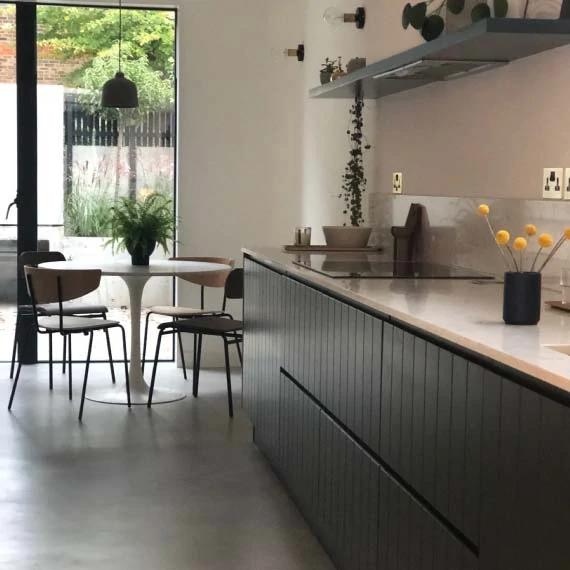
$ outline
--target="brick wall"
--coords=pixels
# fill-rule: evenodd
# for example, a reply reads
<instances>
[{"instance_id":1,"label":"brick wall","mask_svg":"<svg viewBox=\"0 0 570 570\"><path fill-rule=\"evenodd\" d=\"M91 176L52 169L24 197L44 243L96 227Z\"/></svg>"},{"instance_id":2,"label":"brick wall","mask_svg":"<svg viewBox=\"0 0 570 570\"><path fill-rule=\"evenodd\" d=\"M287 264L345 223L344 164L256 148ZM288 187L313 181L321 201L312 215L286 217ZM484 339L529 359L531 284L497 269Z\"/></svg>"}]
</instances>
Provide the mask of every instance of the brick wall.
<instances>
[{"instance_id":1,"label":"brick wall","mask_svg":"<svg viewBox=\"0 0 570 570\"><path fill-rule=\"evenodd\" d=\"M0 8L0 83L16 83L16 68L15 11L13 7ZM79 68L84 62L84 60L78 59L64 61L50 54L49 48L41 48L38 53L38 83L47 84L65 84L65 77L71 72Z\"/></svg>"}]
</instances>

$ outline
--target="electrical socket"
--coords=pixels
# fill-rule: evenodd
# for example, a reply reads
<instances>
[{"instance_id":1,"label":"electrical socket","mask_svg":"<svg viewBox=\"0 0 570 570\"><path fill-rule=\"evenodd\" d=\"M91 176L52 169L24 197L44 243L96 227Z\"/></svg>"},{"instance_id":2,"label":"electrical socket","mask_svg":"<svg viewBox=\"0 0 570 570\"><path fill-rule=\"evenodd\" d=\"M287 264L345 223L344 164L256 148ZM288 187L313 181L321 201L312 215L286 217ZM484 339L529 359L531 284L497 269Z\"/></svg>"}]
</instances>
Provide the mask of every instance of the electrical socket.
<instances>
[{"instance_id":1,"label":"electrical socket","mask_svg":"<svg viewBox=\"0 0 570 570\"><path fill-rule=\"evenodd\" d=\"M395 172L393 173L392 184L392 188L393 194L402 194L403 192L403 180L402 173L400 172Z\"/></svg>"},{"instance_id":2,"label":"electrical socket","mask_svg":"<svg viewBox=\"0 0 570 570\"><path fill-rule=\"evenodd\" d=\"M564 175L564 168L543 168L542 189L542 197L545 199L553 199L558 200L563 198L565 182Z\"/></svg>"},{"instance_id":3,"label":"electrical socket","mask_svg":"<svg viewBox=\"0 0 570 570\"><path fill-rule=\"evenodd\" d=\"M566 167L564 171L563 198L565 200L570 200L570 167Z\"/></svg>"}]
</instances>

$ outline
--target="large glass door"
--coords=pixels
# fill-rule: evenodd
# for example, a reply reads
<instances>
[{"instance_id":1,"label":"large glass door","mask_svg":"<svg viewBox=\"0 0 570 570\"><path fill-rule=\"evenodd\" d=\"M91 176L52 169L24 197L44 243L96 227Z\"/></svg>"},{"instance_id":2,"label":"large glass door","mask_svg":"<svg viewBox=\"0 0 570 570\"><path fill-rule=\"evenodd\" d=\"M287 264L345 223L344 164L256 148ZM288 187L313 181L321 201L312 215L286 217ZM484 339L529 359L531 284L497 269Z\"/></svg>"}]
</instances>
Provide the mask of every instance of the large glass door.
<instances>
[{"instance_id":1,"label":"large glass door","mask_svg":"<svg viewBox=\"0 0 570 570\"><path fill-rule=\"evenodd\" d=\"M119 12L116 6L105 8L18 3L0 5L0 106L4 135L0 139L3 161L0 208L2 214L18 193L18 208L12 208L8 220L0 228L0 263L10 263L10 269L0 273L6 276L1 298L0 347L0 361L9 361L16 307L16 252L37 249L61 250L68 259L104 259L117 254L104 246L109 234L109 208L119 196L139 201L152 192L161 192L175 199L176 118L175 113L175 41L176 15L175 11L146 9L123 9L122 70L138 85L140 108L132 111L104 110L99 105L101 86L118 70ZM119 279L105 278L100 288L88 301L108 305L112 317L128 325L128 297L126 287ZM144 306L173 302L173 279L153 278L145 291ZM33 362L36 355L35 335L27 334L24 343L24 361ZM47 358L47 348L40 337L39 360Z\"/></svg>"}]
</instances>

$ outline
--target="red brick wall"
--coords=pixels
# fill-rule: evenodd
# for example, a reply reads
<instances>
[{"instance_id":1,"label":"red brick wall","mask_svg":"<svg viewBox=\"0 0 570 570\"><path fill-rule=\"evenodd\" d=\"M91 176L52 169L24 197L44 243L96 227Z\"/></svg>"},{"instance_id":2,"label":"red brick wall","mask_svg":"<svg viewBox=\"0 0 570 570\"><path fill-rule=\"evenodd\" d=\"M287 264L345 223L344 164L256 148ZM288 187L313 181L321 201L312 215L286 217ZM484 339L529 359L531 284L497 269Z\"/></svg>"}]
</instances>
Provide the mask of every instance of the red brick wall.
<instances>
[{"instance_id":1,"label":"red brick wall","mask_svg":"<svg viewBox=\"0 0 570 570\"><path fill-rule=\"evenodd\" d=\"M0 8L0 83L16 83L15 36L15 11L13 7ZM41 48L38 53L38 82L45 84L65 84L65 78L67 74L79 68L83 64L83 60L70 60L64 61L51 55L49 48Z\"/></svg>"}]
</instances>

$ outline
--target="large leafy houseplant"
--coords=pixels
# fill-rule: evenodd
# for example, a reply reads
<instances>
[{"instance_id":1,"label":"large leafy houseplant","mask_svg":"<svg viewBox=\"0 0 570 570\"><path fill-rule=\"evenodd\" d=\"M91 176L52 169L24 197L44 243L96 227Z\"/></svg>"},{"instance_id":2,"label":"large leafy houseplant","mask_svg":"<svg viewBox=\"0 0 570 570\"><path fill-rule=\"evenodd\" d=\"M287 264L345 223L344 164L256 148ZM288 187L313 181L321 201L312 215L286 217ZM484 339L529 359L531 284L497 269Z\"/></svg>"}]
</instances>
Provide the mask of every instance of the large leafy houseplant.
<instances>
[{"instance_id":1,"label":"large leafy houseplant","mask_svg":"<svg viewBox=\"0 0 570 570\"><path fill-rule=\"evenodd\" d=\"M150 255L158 244L167 254L168 250L168 242L173 240L175 236L175 223L172 200L166 195L156 192L150 194L144 198L135 200L125 197L119 198L111 208L110 213L110 221L111 235L107 245L112 245L115 252L125 249L131 254L133 265L148 265Z\"/></svg>"},{"instance_id":2,"label":"large leafy houseplant","mask_svg":"<svg viewBox=\"0 0 570 570\"><path fill-rule=\"evenodd\" d=\"M440 36L445 27L445 21L442 14L446 8L449 13L455 15L459 15L465 10L466 0L426 0L413 5L408 2L405 6L402 15L402 25L406 30L410 25L421 33L422 37L427 41L433 40ZM487 1L477 1L474 6L472 6L470 15L472 23L491 17L491 9ZM495 17L506 17L509 8L508 0L492 0L492 3Z\"/></svg>"}]
</instances>

